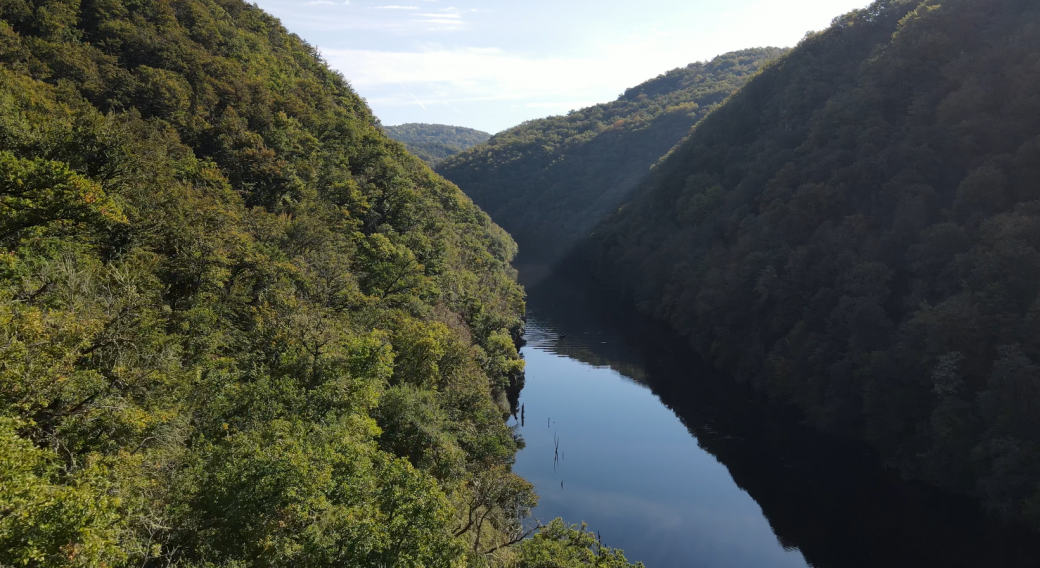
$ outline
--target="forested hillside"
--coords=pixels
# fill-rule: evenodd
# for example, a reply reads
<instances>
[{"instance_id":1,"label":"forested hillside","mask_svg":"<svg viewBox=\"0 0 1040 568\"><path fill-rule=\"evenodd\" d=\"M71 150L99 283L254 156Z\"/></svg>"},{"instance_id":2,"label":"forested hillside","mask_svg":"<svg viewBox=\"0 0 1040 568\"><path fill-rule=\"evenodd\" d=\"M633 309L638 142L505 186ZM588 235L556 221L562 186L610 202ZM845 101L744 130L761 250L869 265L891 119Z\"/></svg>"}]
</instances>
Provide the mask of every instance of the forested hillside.
<instances>
[{"instance_id":1,"label":"forested hillside","mask_svg":"<svg viewBox=\"0 0 1040 568\"><path fill-rule=\"evenodd\" d=\"M526 532L522 523L537 499L528 483L509 472L520 441L505 423L504 390L522 379L523 365L514 345L522 328L523 295L508 264L516 247L468 198L383 134L365 104L307 45L257 8L238 0L3 0L0 7L0 566L265 566L629 566L621 554L599 546L590 534L555 523L532 539L508 547Z\"/></svg>"},{"instance_id":2,"label":"forested hillside","mask_svg":"<svg viewBox=\"0 0 1040 568\"><path fill-rule=\"evenodd\" d=\"M1040 119L1040 5L1030 0L882 0L839 19L826 31L812 35L707 118L656 170L631 201L598 230L583 252L601 279L686 335L720 367L781 398L797 402L817 426L867 439L908 475L975 495L995 512L1040 526Z\"/></svg>"},{"instance_id":3,"label":"forested hillside","mask_svg":"<svg viewBox=\"0 0 1040 568\"><path fill-rule=\"evenodd\" d=\"M457 185L520 243L520 259L524 262L548 263L559 259L568 252L631 193L655 163L689 132L690 128L739 87L766 62L779 56L784 50L764 48L726 54L709 62L697 63L671 71L625 92L618 100L558 116L528 122L492 137L489 143L439 163L436 170Z\"/></svg>"},{"instance_id":4,"label":"forested hillside","mask_svg":"<svg viewBox=\"0 0 1040 568\"><path fill-rule=\"evenodd\" d=\"M382 127L388 136L405 144L409 151L432 166L446 158L485 142L492 136L488 133L473 129L446 125L415 123L408 123L395 126Z\"/></svg>"}]
</instances>

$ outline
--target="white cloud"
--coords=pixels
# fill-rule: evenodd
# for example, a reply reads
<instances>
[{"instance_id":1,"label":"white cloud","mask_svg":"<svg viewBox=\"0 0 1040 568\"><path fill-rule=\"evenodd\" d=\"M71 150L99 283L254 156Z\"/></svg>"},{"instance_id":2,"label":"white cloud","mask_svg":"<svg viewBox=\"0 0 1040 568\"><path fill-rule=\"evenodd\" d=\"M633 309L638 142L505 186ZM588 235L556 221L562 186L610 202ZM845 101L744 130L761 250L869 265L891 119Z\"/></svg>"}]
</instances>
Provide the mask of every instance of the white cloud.
<instances>
[{"instance_id":1,"label":"white cloud","mask_svg":"<svg viewBox=\"0 0 1040 568\"><path fill-rule=\"evenodd\" d=\"M598 104L603 101L586 101L552 102L542 102L528 103L522 106L526 108L534 108L556 110L567 110L584 108Z\"/></svg>"},{"instance_id":2,"label":"white cloud","mask_svg":"<svg viewBox=\"0 0 1040 568\"><path fill-rule=\"evenodd\" d=\"M320 47L329 63L344 74L386 122L446 120L461 112L477 127L492 131L544 114L554 114L612 99L625 90L667 70L731 50L760 45L792 45L810 29L823 29L833 16L869 0L687 0L683 9L672 0L651 0L654 10L641 14L628 14L619 0L605 2L602 12L591 18L568 5L542 0L525 0L524 5L457 0L407 0L413 3L379 5L343 0L352 8L330 18L331 9L299 10L301 0L257 0L266 8L279 6L287 25Z\"/></svg>"},{"instance_id":3,"label":"white cloud","mask_svg":"<svg viewBox=\"0 0 1040 568\"><path fill-rule=\"evenodd\" d=\"M560 112L611 100L625 90L670 69L709 58L726 51L762 44L782 45L791 43L771 36L763 29L767 21L804 20L768 6L768 2L760 0L753 6L767 13L769 17L750 17L749 8L734 11L726 17L740 16L761 37L757 42L743 30L738 35L728 26L702 34L679 34L667 26L651 24L631 28L627 34L589 40L582 51L537 56L514 49L491 47L429 47L413 51L385 51L373 49L321 49L327 61L346 76L381 113L396 107L414 107L417 99L427 107L485 101L502 101L507 107ZM467 21L453 8L441 14L431 10L412 14L411 24L426 24L438 32L462 30ZM815 4L831 0L805 0ZM403 91L402 86L416 97Z\"/></svg>"},{"instance_id":4,"label":"white cloud","mask_svg":"<svg viewBox=\"0 0 1040 568\"><path fill-rule=\"evenodd\" d=\"M631 58L531 58L494 48L464 48L408 52L322 49L323 55L332 66L344 72L356 88L370 94L370 102L393 105L411 105L415 103L396 86L405 86L427 104L449 104L470 101L513 100L524 102L529 108L570 109L602 101L602 92L618 92L615 85L628 86L636 84L647 78L645 63Z\"/></svg>"},{"instance_id":5,"label":"white cloud","mask_svg":"<svg viewBox=\"0 0 1040 568\"><path fill-rule=\"evenodd\" d=\"M410 14L422 19L413 20L413 22L423 25L430 26L436 26L427 28L428 31L459 31L463 29L465 24L460 13L454 8L446 8L437 13L426 13Z\"/></svg>"}]
</instances>

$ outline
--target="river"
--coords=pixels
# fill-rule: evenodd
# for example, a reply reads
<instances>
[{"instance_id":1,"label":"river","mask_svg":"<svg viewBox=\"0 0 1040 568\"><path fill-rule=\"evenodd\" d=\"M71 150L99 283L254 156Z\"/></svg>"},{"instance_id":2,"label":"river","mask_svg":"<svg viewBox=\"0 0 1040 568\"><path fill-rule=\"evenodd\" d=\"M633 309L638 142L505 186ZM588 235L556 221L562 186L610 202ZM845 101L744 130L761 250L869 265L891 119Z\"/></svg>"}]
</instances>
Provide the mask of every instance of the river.
<instances>
[{"instance_id":1,"label":"river","mask_svg":"<svg viewBox=\"0 0 1040 568\"><path fill-rule=\"evenodd\" d=\"M527 444L517 457L515 471L535 484L541 498L534 517L544 522L559 516L573 523L584 521L609 546L623 549L630 561L644 561L648 568L825 568L1040 567L1040 535L987 517L970 501L920 483L904 482L882 467L873 451L862 443L824 435L802 425L796 410L763 399L708 367L665 330L588 291L587 287L535 267L524 267L520 277L528 291L527 343L521 351L527 363L526 382L519 399L524 414L512 420Z\"/></svg>"}]
</instances>

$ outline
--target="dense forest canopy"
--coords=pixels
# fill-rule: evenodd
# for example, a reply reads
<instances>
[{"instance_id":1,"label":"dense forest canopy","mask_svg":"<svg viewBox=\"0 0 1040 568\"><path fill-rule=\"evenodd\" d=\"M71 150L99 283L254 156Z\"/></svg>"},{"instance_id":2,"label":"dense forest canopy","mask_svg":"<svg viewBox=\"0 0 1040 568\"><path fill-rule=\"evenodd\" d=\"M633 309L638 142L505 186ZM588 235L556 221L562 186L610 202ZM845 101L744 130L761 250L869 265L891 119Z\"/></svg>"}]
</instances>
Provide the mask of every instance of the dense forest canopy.
<instances>
[{"instance_id":1,"label":"dense forest canopy","mask_svg":"<svg viewBox=\"0 0 1040 568\"><path fill-rule=\"evenodd\" d=\"M709 62L694 63L669 72L625 92L616 101L549 118L531 121L493 136L489 143L443 161L437 167L437 171L456 184L519 242L521 262L547 263L563 258L602 219L615 210L648 173L650 167L688 133L689 129L757 72L760 66L784 53L779 48L750 49L723 55Z\"/></svg>"},{"instance_id":2,"label":"dense forest canopy","mask_svg":"<svg viewBox=\"0 0 1040 568\"><path fill-rule=\"evenodd\" d=\"M491 135L485 132L468 128L447 125L416 123L407 123L399 125L382 127L388 136L404 144L411 153L420 158L432 166L444 159L469 149L490 139Z\"/></svg>"},{"instance_id":3,"label":"dense forest canopy","mask_svg":"<svg viewBox=\"0 0 1040 568\"><path fill-rule=\"evenodd\" d=\"M235 0L1 0L0 5L0 536L0 566L237 566L630 566L621 553L601 547L588 532L556 522L524 542L525 518L538 500L530 484L510 472L520 440L505 423L505 390L522 380L523 365L515 346L523 325L524 297L509 266L516 244L456 188L385 136L361 98L307 46L254 6Z\"/></svg>"},{"instance_id":4,"label":"dense forest canopy","mask_svg":"<svg viewBox=\"0 0 1040 568\"><path fill-rule=\"evenodd\" d=\"M596 232L582 253L604 281L692 339L693 344L722 368L781 398L799 403L817 426L867 439L906 474L978 496L993 511L1040 526L1040 113L1040 6L1033 0L883 0L835 20L829 29L806 38L793 52L770 66L703 122L658 166L636 195Z\"/></svg>"}]
</instances>

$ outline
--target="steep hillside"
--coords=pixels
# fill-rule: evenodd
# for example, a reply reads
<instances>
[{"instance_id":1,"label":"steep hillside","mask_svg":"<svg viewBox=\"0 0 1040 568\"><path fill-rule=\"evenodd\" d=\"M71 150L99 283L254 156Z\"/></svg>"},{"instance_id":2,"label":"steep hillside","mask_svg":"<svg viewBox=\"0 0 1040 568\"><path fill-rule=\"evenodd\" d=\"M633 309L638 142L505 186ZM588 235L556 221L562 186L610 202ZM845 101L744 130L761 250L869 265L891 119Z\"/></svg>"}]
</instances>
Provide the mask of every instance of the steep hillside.
<instances>
[{"instance_id":1,"label":"steep hillside","mask_svg":"<svg viewBox=\"0 0 1040 568\"><path fill-rule=\"evenodd\" d=\"M567 253L604 217L615 210L645 176L651 166L688 133L689 129L753 75L764 63L779 56L783 50L768 48L729 53L706 63L697 63L671 71L625 92L617 101L546 119L531 121L492 137L489 143L439 163L437 171L455 183L518 241L522 262L553 262Z\"/></svg>"},{"instance_id":2,"label":"steep hillside","mask_svg":"<svg viewBox=\"0 0 1040 568\"><path fill-rule=\"evenodd\" d=\"M883 0L839 19L765 71L708 118L658 167L632 200L596 232L584 253L601 279L686 335L717 365L779 397L799 402L816 425L867 439L906 474L976 495L994 511L1040 525L1040 113L1040 6L1028 0Z\"/></svg>"},{"instance_id":3,"label":"steep hillside","mask_svg":"<svg viewBox=\"0 0 1040 568\"><path fill-rule=\"evenodd\" d=\"M520 441L504 423L504 390L522 379L523 364L514 346L522 327L523 295L508 264L516 246L470 199L382 134L365 103L301 41L260 10L239 0L5 0L0 12L0 566L261 566L268 567L529 565L549 557L562 566L628 566L620 554L598 546L590 534L556 524L520 545L506 546L525 533L524 518L537 500L530 485L509 471Z\"/></svg>"},{"instance_id":4,"label":"steep hillside","mask_svg":"<svg viewBox=\"0 0 1040 568\"><path fill-rule=\"evenodd\" d=\"M388 136L405 144L409 151L432 166L444 159L469 149L488 140L492 135L481 131L462 127L433 124L410 123L394 126L387 126L383 128Z\"/></svg>"}]
</instances>

